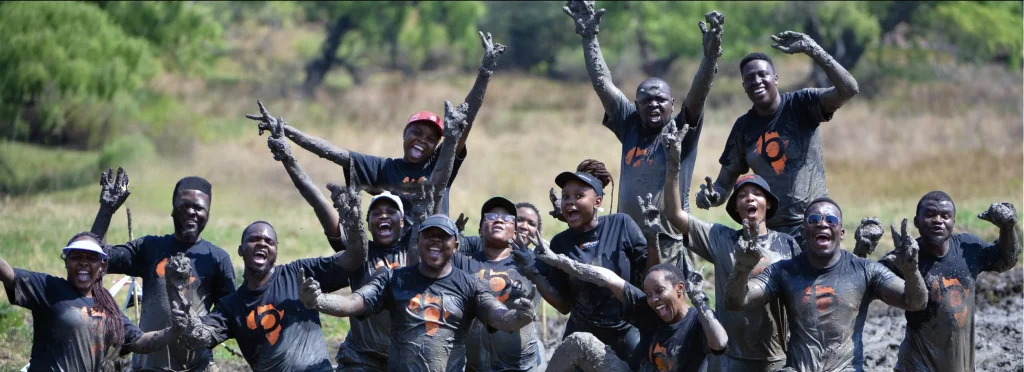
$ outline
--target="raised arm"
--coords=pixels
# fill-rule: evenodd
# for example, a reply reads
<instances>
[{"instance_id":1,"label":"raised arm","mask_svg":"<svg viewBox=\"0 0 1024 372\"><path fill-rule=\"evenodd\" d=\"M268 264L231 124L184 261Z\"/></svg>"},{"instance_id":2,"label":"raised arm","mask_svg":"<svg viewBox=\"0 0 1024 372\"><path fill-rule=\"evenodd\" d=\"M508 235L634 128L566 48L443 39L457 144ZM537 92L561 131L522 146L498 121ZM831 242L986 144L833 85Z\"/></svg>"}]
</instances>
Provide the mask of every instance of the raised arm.
<instances>
[{"instance_id":1,"label":"raised arm","mask_svg":"<svg viewBox=\"0 0 1024 372\"><path fill-rule=\"evenodd\" d=\"M120 166L117 171L116 178L111 168L102 173L100 178L101 192L99 203L99 208L90 231L105 240L105 235L108 229L112 217L130 195L129 187L129 180L128 176Z\"/></svg>"},{"instance_id":2,"label":"raised arm","mask_svg":"<svg viewBox=\"0 0 1024 372\"><path fill-rule=\"evenodd\" d=\"M700 21L699 26L703 36L704 54L683 104L686 110L686 123L696 125L702 114L704 105L713 83L713 79L717 72L717 60L722 55L721 41L724 22L724 15L716 10L705 14L707 23Z\"/></svg>"},{"instance_id":3,"label":"raised arm","mask_svg":"<svg viewBox=\"0 0 1024 372\"><path fill-rule=\"evenodd\" d=\"M15 277L15 273L12 267L0 256L0 281L8 293L13 293L14 283Z\"/></svg>"},{"instance_id":4,"label":"raised arm","mask_svg":"<svg viewBox=\"0 0 1024 372\"><path fill-rule=\"evenodd\" d=\"M513 248L513 259L520 273L532 282L544 300L562 314L567 314L570 312L571 302L564 297L547 279L546 277L540 274L536 267L536 255L534 251L528 248L527 242L523 241L521 237L517 235L515 240L510 239L510 243ZM536 232L534 236L530 238L530 242L536 247L545 246L544 251L548 251L547 247Z\"/></svg>"},{"instance_id":5,"label":"raised arm","mask_svg":"<svg viewBox=\"0 0 1024 372\"><path fill-rule=\"evenodd\" d=\"M899 270L905 280L895 276L880 264L876 266L880 272L874 275L893 275L892 279L885 282L879 289L879 298L889 305L909 311L921 311L927 306L928 295L924 280L918 268L918 256L919 248L917 242L907 234L907 219L903 219L901 233L897 232L895 228L891 226L895 249L894 264Z\"/></svg>"},{"instance_id":6,"label":"raised arm","mask_svg":"<svg viewBox=\"0 0 1024 372\"><path fill-rule=\"evenodd\" d=\"M646 266L647 269L659 264L666 259L661 252L659 240L659 234L666 233L664 229L661 225L660 213L657 206L653 201L653 195L649 192L646 197L646 201L638 195L637 198L644 220L644 225L641 229L646 240L647 257Z\"/></svg>"},{"instance_id":7,"label":"raised arm","mask_svg":"<svg viewBox=\"0 0 1024 372\"><path fill-rule=\"evenodd\" d=\"M564 12L574 20L576 33L581 36L586 68L594 88L606 112L613 112L617 101L624 100L624 95L612 82L611 74L603 56L597 37L601 18L605 12L603 8L595 11L594 1L569 0L563 8Z\"/></svg>"},{"instance_id":8,"label":"raised arm","mask_svg":"<svg viewBox=\"0 0 1024 372\"><path fill-rule=\"evenodd\" d=\"M864 258L873 253L880 239L884 234L884 230L876 217L862 219L860 224L855 232L855 238L856 242L853 252L856 256Z\"/></svg>"},{"instance_id":9,"label":"raised arm","mask_svg":"<svg viewBox=\"0 0 1024 372\"><path fill-rule=\"evenodd\" d=\"M320 138L308 135L284 123L283 117L278 119L281 123L281 128L284 136L304 149L320 157L331 161L346 168L349 167L351 158L348 150L336 146ZM271 121L272 117L266 112L260 100L256 101L260 107L261 115L255 115L247 114L246 117L252 120L259 121L258 128L261 136L264 130L271 130Z\"/></svg>"},{"instance_id":10,"label":"raised arm","mask_svg":"<svg viewBox=\"0 0 1024 372\"><path fill-rule=\"evenodd\" d=\"M335 255L335 263L348 272L354 272L362 267L366 260L368 244L360 209L361 199L358 187L351 181L344 189L334 184L328 184L337 213L340 218L346 234L348 238L346 250Z\"/></svg>"},{"instance_id":11,"label":"raised arm","mask_svg":"<svg viewBox=\"0 0 1024 372\"><path fill-rule=\"evenodd\" d=\"M998 251L998 256L991 266L991 270L999 272L1003 272L1012 269L1016 264L1021 251L1020 233L1017 226L1017 216L1014 206L1009 203L1004 202L992 204L988 210L978 215L978 218L991 222L999 228L999 237L995 244Z\"/></svg>"},{"instance_id":12,"label":"raised arm","mask_svg":"<svg viewBox=\"0 0 1024 372\"><path fill-rule=\"evenodd\" d=\"M520 298L516 299L507 307L499 301L487 290L482 290L480 295L477 297L480 303L476 304L481 311L481 320L487 325L496 329L508 332L515 332L537 319L537 315L531 300L526 298Z\"/></svg>"},{"instance_id":13,"label":"raised arm","mask_svg":"<svg viewBox=\"0 0 1024 372\"><path fill-rule=\"evenodd\" d=\"M497 65L498 57L505 51L505 46L499 43L493 42L491 34L478 31L484 49L484 53L477 77L472 88L464 101L468 106L466 113L466 122L469 124L464 133L458 141L457 153L462 153L465 148L467 139L477 114L483 102L488 83Z\"/></svg>"},{"instance_id":14,"label":"raised arm","mask_svg":"<svg viewBox=\"0 0 1024 372\"><path fill-rule=\"evenodd\" d=\"M820 102L822 113L831 113L837 110L859 92L859 87L857 82L851 74L809 36L801 33L790 31L785 31L776 35L772 35L771 39L776 43L771 46L787 54L804 53L811 57L824 71L834 86L830 88L825 88L820 97Z\"/></svg>"},{"instance_id":15,"label":"raised arm","mask_svg":"<svg viewBox=\"0 0 1024 372\"><path fill-rule=\"evenodd\" d=\"M686 285L686 292L698 315L698 317L708 343L709 348L716 351L721 351L725 349L728 343L728 337L724 328L717 319L714 313L709 306L709 301L703 289L703 276L698 272L689 272Z\"/></svg>"},{"instance_id":16,"label":"raised arm","mask_svg":"<svg viewBox=\"0 0 1024 372\"><path fill-rule=\"evenodd\" d=\"M438 161L433 170L430 177L430 182L435 189L435 192L443 196L443 190L447 188L449 181L454 170L454 163L456 155L456 148L450 145L465 138L468 133L469 124L468 117L469 103L463 103L456 107L453 107L450 101L445 101L445 127L443 133L444 140L439 149ZM435 203L434 213L439 213L441 207L440 198L437 198L438 203Z\"/></svg>"},{"instance_id":17,"label":"raised arm","mask_svg":"<svg viewBox=\"0 0 1024 372\"><path fill-rule=\"evenodd\" d=\"M746 310L758 308L772 299L760 282L749 278L749 274L762 258L763 254L758 246L759 235L758 230L758 224L751 220L744 220L743 237L739 242L735 256L735 267L727 282L725 304L727 309L734 311ZM772 268L770 267L758 275L766 275Z\"/></svg>"},{"instance_id":18,"label":"raised arm","mask_svg":"<svg viewBox=\"0 0 1024 372\"><path fill-rule=\"evenodd\" d=\"M659 140L666 151L667 160L665 182L663 189L663 210L666 220L678 231L685 235L689 233L689 214L683 209L679 179L681 170L681 144L689 129L689 125L684 124L681 129L676 130L676 122L669 122L669 129L659 135Z\"/></svg>"},{"instance_id":19,"label":"raised arm","mask_svg":"<svg viewBox=\"0 0 1024 372\"><path fill-rule=\"evenodd\" d=\"M313 309L321 313L339 317L359 316L365 313L364 299L362 295L354 292L347 295L324 294L321 291L319 283L314 279L303 274L303 279L300 289L300 300L305 307L309 309Z\"/></svg>"}]
</instances>

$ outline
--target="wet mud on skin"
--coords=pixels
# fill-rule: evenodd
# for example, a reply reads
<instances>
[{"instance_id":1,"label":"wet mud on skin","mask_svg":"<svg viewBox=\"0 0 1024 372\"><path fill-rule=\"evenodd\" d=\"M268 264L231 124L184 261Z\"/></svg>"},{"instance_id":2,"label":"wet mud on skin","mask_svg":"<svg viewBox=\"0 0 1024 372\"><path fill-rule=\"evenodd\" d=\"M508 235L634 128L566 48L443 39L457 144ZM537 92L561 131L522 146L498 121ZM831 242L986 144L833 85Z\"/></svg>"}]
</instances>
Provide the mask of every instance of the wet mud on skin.
<instances>
[{"instance_id":1,"label":"wet mud on skin","mask_svg":"<svg viewBox=\"0 0 1024 372\"><path fill-rule=\"evenodd\" d=\"M1024 269L1015 268L1005 273L994 273L986 272L979 275L977 282L975 325L975 363L976 371L1024 371L1024 357L1022 339L1024 335L1024 325L1021 318L1021 311L1024 307ZM865 325L863 339L865 362L864 371L891 371L896 364L899 347L904 337L906 322L903 311L886 305L878 300L871 304Z\"/></svg>"}]
</instances>

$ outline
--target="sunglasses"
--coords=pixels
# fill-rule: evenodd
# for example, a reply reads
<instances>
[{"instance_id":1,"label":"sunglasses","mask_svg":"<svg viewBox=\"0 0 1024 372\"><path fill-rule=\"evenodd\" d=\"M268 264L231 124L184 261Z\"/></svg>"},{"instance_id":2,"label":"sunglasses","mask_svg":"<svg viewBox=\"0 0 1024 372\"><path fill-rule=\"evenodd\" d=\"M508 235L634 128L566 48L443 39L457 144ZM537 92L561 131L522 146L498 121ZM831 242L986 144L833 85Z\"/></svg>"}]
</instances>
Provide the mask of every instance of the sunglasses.
<instances>
[{"instance_id":1,"label":"sunglasses","mask_svg":"<svg viewBox=\"0 0 1024 372\"><path fill-rule=\"evenodd\" d=\"M515 217L511 215L506 214L492 213L484 213L484 219L491 222L498 221L506 223L515 223Z\"/></svg>"},{"instance_id":2,"label":"sunglasses","mask_svg":"<svg viewBox=\"0 0 1024 372\"><path fill-rule=\"evenodd\" d=\"M829 215L823 216L819 214L811 214L806 217L806 222L810 225L816 225L820 223L824 219L827 224L832 227L838 226L840 222L838 217L833 215Z\"/></svg>"}]
</instances>

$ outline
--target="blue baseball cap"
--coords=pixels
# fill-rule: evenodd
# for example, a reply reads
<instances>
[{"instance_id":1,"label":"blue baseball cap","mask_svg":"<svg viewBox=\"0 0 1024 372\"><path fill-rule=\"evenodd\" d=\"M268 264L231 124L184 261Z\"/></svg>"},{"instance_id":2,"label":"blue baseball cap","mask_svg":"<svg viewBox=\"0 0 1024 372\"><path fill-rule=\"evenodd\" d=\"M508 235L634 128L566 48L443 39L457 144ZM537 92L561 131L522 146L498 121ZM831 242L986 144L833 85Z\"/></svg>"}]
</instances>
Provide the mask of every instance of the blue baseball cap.
<instances>
[{"instance_id":1,"label":"blue baseball cap","mask_svg":"<svg viewBox=\"0 0 1024 372\"><path fill-rule=\"evenodd\" d=\"M604 196L602 183L591 174L584 172L564 172L555 177L555 184L561 188L564 188L566 183L573 180L579 181L593 188L598 196Z\"/></svg>"},{"instance_id":2,"label":"blue baseball cap","mask_svg":"<svg viewBox=\"0 0 1024 372\"><path fill-rule=\"evenodd\" d=\"M420 224L418 231L421 232L433 227L436 227L441 229L453 237L459 233L455 224L448 216L441 214L436 214L429 217Z\"/></svg>"}]
</instances>

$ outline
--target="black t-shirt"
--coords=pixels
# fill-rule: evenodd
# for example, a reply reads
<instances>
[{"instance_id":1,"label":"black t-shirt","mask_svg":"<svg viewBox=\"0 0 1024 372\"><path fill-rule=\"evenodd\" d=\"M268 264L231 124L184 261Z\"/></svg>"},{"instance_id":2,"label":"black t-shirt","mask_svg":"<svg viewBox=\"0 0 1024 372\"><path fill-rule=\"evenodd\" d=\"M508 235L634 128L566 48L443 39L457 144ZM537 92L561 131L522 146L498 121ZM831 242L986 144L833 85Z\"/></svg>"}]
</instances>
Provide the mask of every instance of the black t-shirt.
<instances>
[{"instance_id":1,"label":"black t-shirt","mask_svg":"<svg viewBox=\"0 0 1024 372\"><path fill-rule=\"evenodd\" d=\"M640 330L641 341L632 359L639 362L640 370L645 372L656 371L662 372L675 371L697 371L709 353L722 354L709 348L707 340L695 309L690 309L680 322L672 324L666 324L647 303L647 297L639 288L627 283L623 292L622 315Z\"/></svg>"},{"instance_id":2,"label":"black t-shirt","mask_svg":"<svg viewBox=\"0 0 1024 372\"><path fill-rule=\"evenodd\" d=\"M237 340L240 350L250 367L255 371L331 371L331 366L318 312L304 307L299 299L301 280L304 270L320 283L324 293L331 293L341 288L348 282L345 274L332 257L324 257L298 260L275 268L268 282L258 289L249 289L245 280L237 291L221 299L210 314L203 318L203 323L214 329L217 344L233 337Z\"/></svg>"},{"instance_id":3,"label":"black t-shirt","mask_svg":"<svg viewBox=\"0 0 1024 372\"><path fill-rule=\"evenodd\" d=\"M428 181L439 159L440 145L434 152L432 157L422 164L410 164L402 158L387 158L368 155L350 151L350 166L354 166L358 184L385 188L407 199L411 193L416 193L420 191L418 183ZM453 171L447 185L450 189L468 152L464 150L455 156ZM449 206L449 190L446 189L442 204L442 213L448 214ZM349 172L345 172L346 183L351 184Z\"/></svg>"},{"instance_id":4,"label":"black t-shirt","mask_svg":"<svg viewBox=\"0 0 1024 372\"><path fill-rule=\"evenodd\" d=\"M637 196L645 197L648 193L653 194L656 205L663 206L663 193L667 163L665 150L658 140L661 130L648 130L644 126L633 102L620 95L612 111L605 114L602 124L614 133L622 145L618 206L617 212L629 215L638 224L643 223L643 215L636 200ZM680 189L683 208L688 211L690 187L698 148L697 144L703 127L703 115L694 123L688 123L690 128L682 142L681 149ZM681 129L686 121L686 109L684 105L675 118L677 127ZM674 233L678 233L663 217L662 226Z\"/></svg>"},{"instance_id":5,"label":"black t-shirt","mask_svg":"<svg viewBox=\"0 0 1024 372\"><path fill-rule=\"evenodd\" d=\"M550 246L554 253L565 255L578 262L602 267L611 270L628 282L641 285L646 268L647 250L646 241L639 227L629 216L619 213L598 217L598 226L590 231L580 233L569 229L558 234L551 239ZM572 298L570 321L585 327L620 330L630 326L621 315L621 304L614 296L609 289L592 284L571 276L562 271L538 262L538 269L563 298Z\"/></svg>"},{"instance_id":6,"label":"black t-shirt","mask_svg":"<svg viewBox=\"0 0 1024 372\"><path fill-rule=\"evenodd\" d=\"M478 236L466 236L460 233L459 238L460 245L458 252L466 255L471 256L481 251L483 246L482 239Z\"/></svg>"},{"instance_id":7,"label":"black t-shirt","mask_svg":"<svg viewBox=\"0 0 1024 372\"><path fill-rule=\"evenodd\" d=\"M479 314L484 314L500 304L482 282L462 270L452 268L450 274L440 278L430 278L421 274L417 265L379 272L369 283L355 291L363 297L367 315L389 310L391 318L391 342L388 354L388 371L463 371L466 363L465 338L474 318Z\"/></svg>"},{"instance_id":8,"label":"black t-shirt","mask_svg":"<svg viewBox=\"0 0 1024 372\"><path fill-rule=\"evenodd\" d=\"M795 92L782 93L780 107L770 116L761 116L753 109L737 119L730 133L719 161L724 170L737 177L750 170L764 178L779 201L777 212L766 224L771 228L800 224L808 203L818 197L827 196L827 191L820 136L818 129L821 122L829 121L833 114L821 112L820 99L822 89L803 89Z\"/></svg>"},{"instance_id":9,"label":"black t-shirt","mask_svg":"<svg viewBox=\"0 0 1024 372\"><path fill-rule=\"evenodd\" d=\"M235 291L235 273L228 253L203 238L193 244L181 242L172 235L146 236L121 245L110 247L107 272L140 277L143 281L140 328L145 332L161 330L171 326L170 311L164 276L164 271L168 258L183 252L189 259L193 268L192 278L186 296L191 301L192 309L200 316L205 315L217 300ZM179 340L149 354L133 354L133 369L171 370L202 369L212 360L212 353L208 350L191 351Z\"/></svg>"},{"instance_id":10,"label":"black t-shirt","mask_svg":"<svg viewBox=\"0 0 1024 372\"><path fill-rule=\"evenodd\" d=\"M453 256L452 263L454 267L468 273L482 281L498 301L506 305L520 298L525 298L532 301L536 298L533 283L519 272L512 257L491 261L482 250L471 256L457 253ZM492 329L484 336L489 338L488 344L490 348L488 355L491 370L498 371L516 370L521 371L529 370L536 365L539 337L538 332L533 323L515 332L508 332Z\"/></svg>"},{"instance_id":11,"label":"black t-shirt","mask_svg":"<svg viewBox=\"0 0 1024 372\"><path fill-rule=\"evenodd\" d=\"M362 317L353 317L349 318L350 330L344 341L345 347L360 353L370 354L379 359L386 358L390 343L390 313L385 309L379 313ZM398 243L390 246L383 246L373 241L369 242L367 260L360 271L353 273L350 277L351 288L355 290L365 285L380 271L395 269L406 265L407 247L407 239L410 235L406 233Z\"/></svg>"},{"instance_id":12,"label":"black t-shirt","mask_svg":"<svg viewBox=\"0 0 1024 372\"><path fill-rule=\"evenodd\" d=\"M7 289L8 300L13 304L31 310L33 319L33 339L29 371L101 371L105 358L116 358L118 354L126 353L128 348L142 336L143 332L137 327L120 311L116 314L106 314L96 307L93 298L86 298L66 279L20 269L14 269L15 279L13 287ZM104 337L107 333L105 320L107 316L120 317L124 328L124 343L120 350L110 350Z\"/></svg>"}]
</instances>

